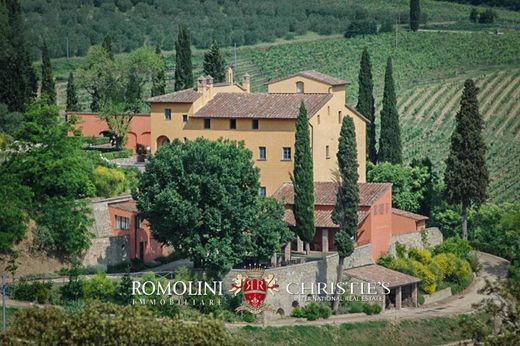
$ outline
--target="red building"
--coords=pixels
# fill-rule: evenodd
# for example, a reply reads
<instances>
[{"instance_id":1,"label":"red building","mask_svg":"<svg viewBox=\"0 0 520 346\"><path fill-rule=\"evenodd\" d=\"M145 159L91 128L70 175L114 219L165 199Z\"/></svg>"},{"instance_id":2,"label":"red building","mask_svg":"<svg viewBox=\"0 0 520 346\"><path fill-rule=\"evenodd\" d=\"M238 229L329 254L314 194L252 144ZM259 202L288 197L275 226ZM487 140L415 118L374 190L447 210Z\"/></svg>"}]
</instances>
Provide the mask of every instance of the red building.
<instances>
[{"instance_id":1,"label":"red building","mask_svg":"<svg viewBox=\"0 0 520 346\"><path fill-rule=\"evenodd\" d=\"M358 212L358 229L355 241L358 246L370 243L372 248L372 257L374 261L387 252L390 247L393 235L415 232L425 228L427 217L393 208L392 203L392 183L359 183L359 190L360 202ZM334 240L338 227L332 220L332 212L336 202L337 182L314 182L315 220L316 233L314 239L310 244L311 250L324 252L335 251ZM285 221L290 226L295 226L295 221L292 209L294 201L294 190L292 183L284 183L273 196L285 204Z\"/></svg>"},{"instance_id":2,"label":"red building","mask_svg":"<svg viewBox=\"0 0 520 346\"><path fill-rule=\"evenodd\" d=\"M149 148L151 144L151 131L150 114L135 114L131 121L129 130L127 134L127 139L126 148L131 149L135 152L138 144L142 145L146 148ZM74 126L85 136L95 136L93 137L101 136L109 130L106 121L100 119L96 113L89 113L77 112L75 113L68 113L67 116L75 115L79 118L79 122Z\"/></svg>"}]
</instances>

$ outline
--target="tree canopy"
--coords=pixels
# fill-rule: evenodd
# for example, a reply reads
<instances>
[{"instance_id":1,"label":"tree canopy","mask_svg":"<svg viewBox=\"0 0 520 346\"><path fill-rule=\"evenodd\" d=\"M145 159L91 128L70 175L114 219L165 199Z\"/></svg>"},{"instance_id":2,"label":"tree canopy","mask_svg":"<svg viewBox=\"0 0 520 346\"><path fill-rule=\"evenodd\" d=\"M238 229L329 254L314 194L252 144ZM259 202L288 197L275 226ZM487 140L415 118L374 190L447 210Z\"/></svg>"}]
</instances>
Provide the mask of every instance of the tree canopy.
<instances>
[{"instance_id":1,"label":"tree canopy","mask_svg":"<svg viewBox=\"0 0 520 346\"><path fill-rule=\"evenodd\" d=\"M193 87L193 71L191 49L191 42L188 30L186 26L182 25L179 27L179 31L175 45L175 91L191 88Z\"/></svg>"},{"instance_id":2,"label":"tree canopy","mask_svg":"<svg viewBox=\"0 0 520 346\"><path fill-rule=\"evenodd\" d=\"M155 240L171 245L182 254L194 261L196 265L205 269L210 275L220 276L247 257L255 257L261 259L270 258L288 238L289 234L283 220L283 208L273 200L265 200L258 196L259 186L259 170L253 166L251 152L241 143L225 140L211 141L201 138L191 141L174 141L169 145L163 145L150 160L134 197L137 201L139 209L150 223Z\"/></svg>"},{"instance_id":3,"label":"tree canopy","mask_svg":"<svg viewBox=\"0 0 520 346\"><path fill-rule=\"evenodd\" d=\"M375 102L373 94L373 84L370 58L367 47L363 51L360 64L359 77L359 85L358 102L356 108L359 112L367 118L370 122L367 126L367 139L366 143L367 147L367 156L369 161L375 164L377 160L376 141L375 107Z\"/></svg>"},{"instance_id":4,"label":"tree canopy","mask_svg":"<svg viewBox=\"0 0 520 346\"><path fill-rule=\"evenodd\" d=\"M208 51L204 53L203 68L204 74L212 76L216 84L225 80L225 61L223 56L217 43L216 42L211 45Z\"/></svg>"}]
</instances>

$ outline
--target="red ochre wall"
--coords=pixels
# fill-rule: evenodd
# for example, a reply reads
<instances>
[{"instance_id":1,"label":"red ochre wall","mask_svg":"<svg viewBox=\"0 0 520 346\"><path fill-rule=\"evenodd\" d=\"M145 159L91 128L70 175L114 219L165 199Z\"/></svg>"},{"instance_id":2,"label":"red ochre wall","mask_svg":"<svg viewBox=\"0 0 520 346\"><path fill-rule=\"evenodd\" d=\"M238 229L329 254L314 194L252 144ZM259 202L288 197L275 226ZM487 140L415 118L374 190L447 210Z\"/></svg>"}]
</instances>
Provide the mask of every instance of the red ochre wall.
<instances>
[{"instance_id":1,"label":"red ochre wall","mask_svg":"<svg viewBox=\"0 0 520 346\"><path fill-rule=\"evenodd\" d=\"M151 147L151 131L150 114L136 114L132 119L128 133L126 148L131 149L135 152L137 144L141 144L146 147ZM98 117L96 113L83 113L70 113L66 116L70 117L73 114L77 116L79 120L75 127L80 130L83 136L100 136L103 132L108 131L108 126L106 122Z\"/></svg>"},{"instance_id":2,"label":"red ochre wall","mask_svg":"<svg viewBox=\"0 0 520 346\"><path fill-rule=\"evenodd\" d=\"M364 222L367 225L364 237L367 237L372 247L372 258L375 262L379 257L387 252L391 244L392 230L392 212L391 189L388 189L379 200L376 201L369 209L369 214ZM359 245L366 243L365 241ZM363 238L364 241L367 238Z\"/></svg>"},{"instance_id":3,"label":"red ochre wall","mask_svg":"<svg viewBox=\"0 0 520 346\"><path fill-rule=\"evenodd\" d=\"M392 230L393 234L402 234L414 232L424 229L426 227L425 220L417 220L401 215L394 213L392 217Z\"/></svg>"}]
</instances>

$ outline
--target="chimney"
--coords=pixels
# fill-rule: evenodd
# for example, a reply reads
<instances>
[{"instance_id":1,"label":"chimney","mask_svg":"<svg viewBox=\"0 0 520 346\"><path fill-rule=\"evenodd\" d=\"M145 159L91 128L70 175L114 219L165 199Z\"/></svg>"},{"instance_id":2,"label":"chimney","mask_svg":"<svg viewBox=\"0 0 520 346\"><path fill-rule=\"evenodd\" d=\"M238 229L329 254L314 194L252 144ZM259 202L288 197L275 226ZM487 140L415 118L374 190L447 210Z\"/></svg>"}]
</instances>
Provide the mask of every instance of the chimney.
<instances>
[{"instance_id":1,"label":"chimney","mask_svg":"<svg viewBox=\"0 0 520 346\"><path fill-rule=\"evenodd\" d=\"M212 76L210 75L209 74L206 78L206 82L208 98L211 99L213 96L213 84L214 80Z\"/></svg>"},{"instance_id":2,"label":"chimney","mask_svg":"<svg viewBox=\"0 0 520 346\"><path fill-rule=\"evenodd\" d=\"M246 73L242 76L241 80L242 84L242 88L245 89L246 93L250 93L250 75L247 73Z\"/></svg>"},{"instance_id":3,"label":"chimney","mask_svg":"<svg viewBox=\"0 0 520 346\"><path fill-rule=\"evenodd\" d=\"M233 85L234 80L233 77L233 70L231 66L232 65L228 65L226 69L226 74L225 72L226 77L226 81L228 85Z\"/></svg>"},{"instance_id":4,"label":"chimney","mask_svg":"<svg viewBox=\"0 0 520 346\"><path fill-rule=\"evenodd\" d=\"M207 102L206 101L207 96L206 79L202 74L197 80L197 91L202 94L203 103Z\"/></svg>"}]
</instances>

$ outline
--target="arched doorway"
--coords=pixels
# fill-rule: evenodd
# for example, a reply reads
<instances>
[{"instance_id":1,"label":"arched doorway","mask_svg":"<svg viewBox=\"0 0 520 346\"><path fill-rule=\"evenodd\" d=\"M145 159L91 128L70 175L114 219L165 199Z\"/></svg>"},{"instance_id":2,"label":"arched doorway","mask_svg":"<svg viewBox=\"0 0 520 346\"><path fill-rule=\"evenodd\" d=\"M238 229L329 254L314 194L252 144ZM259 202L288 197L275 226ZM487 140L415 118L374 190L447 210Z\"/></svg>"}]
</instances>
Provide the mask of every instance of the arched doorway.
<instances>
[{"instance_id":1,"label":"arched doorway","mask_svg":"<svg viewBox=\"0 0 520 346\"><path fill-rule=\"evenodd\" d=\"M156 141L157 145L157 149L158 149L165 144L169 144L170 142L170 140L165 136L159 136Z\"/></svg>"}]
</instances>

